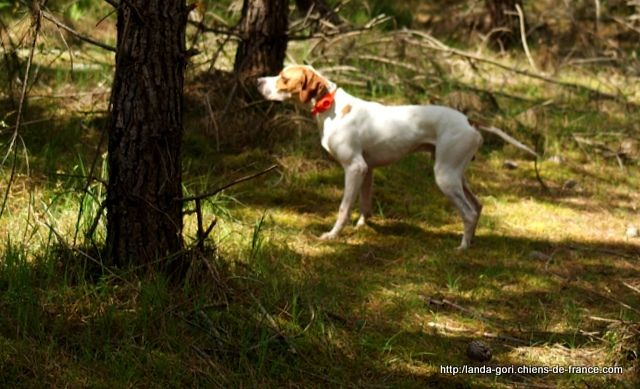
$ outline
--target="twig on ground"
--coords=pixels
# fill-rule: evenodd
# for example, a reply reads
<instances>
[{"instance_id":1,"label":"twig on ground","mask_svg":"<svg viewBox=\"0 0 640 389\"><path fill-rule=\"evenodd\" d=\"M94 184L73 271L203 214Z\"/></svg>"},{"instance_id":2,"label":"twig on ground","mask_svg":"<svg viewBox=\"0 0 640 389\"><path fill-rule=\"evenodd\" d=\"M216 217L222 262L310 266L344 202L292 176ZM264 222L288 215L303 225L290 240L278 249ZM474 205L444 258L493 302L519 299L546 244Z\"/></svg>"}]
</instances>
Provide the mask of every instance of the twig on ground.
<instances>
[{"instance_id":1,"label":"twig on ground","mask_svg":"<svg viewBox=\"0 0 640 389\"><path fill-rule=\"evenodd\" d=\"M227 375L212 361L208 354L199 348L195 345L191 345L192 349L196 352L196 355L210 367L217 374L208 374L207 376L216 386L221 388L225 387L229 387L229 382L226 378ZM223 382L219 381L218 378L224 381Z\"/></svg>"},{"instance_id":2,"label":"twig on ground","mask_svg":"<svg viewBox=\"0 0 640 389\"><path fill-rule=\"evenodd\" d=\"M634 254L631 254L610 249L602 248L595 248L576 245L570 245L566 246L569 250L580 251L585 251L602 253L620 257L630 259L640 259L640 251Z\"/></svg>"},{"instance_id":3,"label":"twig on ground","mask_svg":"<svg viewBox=\"0 0 640 389\"><path fill-rule=\"evenodd\" d=\"M640 294L640 288L639 288L628 283L623 281L622 284L626 287L639 294Z\"/></svg>"},{"instance_id":4,"label":"twig on ground","mask_svg":"<svg viewBox=\"0 0 640 389\"><path fill-rule=\"evenodd\" d=\"M464 307L458 304L443 298L441 299L433 298L424 296L423 299L427 304L432 304L442 306L447 306L452 307L473 317L494 327L502 328L502 326L484 317L479 313L472 309Z\"/></svg>"},{"instance_id":5,"label":"twig on ground","mask_svg":"<svg viewBox=\"0 0 640 389\"><path fill-rule=\"evenodd\" d=\"M544 191L549 192L550 192L550 189L546 184L542 178L539 169L538 162L538 158L534 158L534 168L536 176L536 179L541 186Z\"/></svg>"},{"instance_id":6,"label":"twig on ground","mask_svg":"<svg viewBox=\"0 0 640 389\"><path fill-rule=\"evenodd\" d=\"M612 17L611 20L627 28L628 29L637 33L640 34L640 28L638 28L630 24L623 19L619 17Z\"/></svg>"},{"instance_id":7,"label":"twig on ground","mask_svg":"<svg viewBox=\"0 0 640 389\"><path fill-rule=\"evenodd\" d=\"M530 345L533 343L531 342L508 335L502 334L496 334L488 332L483 332L482 335L487 338L491 338L500 340L504 340L509 341L515 343L526 345Z\"/></svg>"},{"instance_id":8,"label":"twig on ground","mask_svg":"<svg viewBox=\"0 0 640 389\"><path fill-rule=\"evenodd\" d=\"M301 355L297 351L293 343L280 328L274 319L266 310L257 298L252 294L250 295L254 301L263 315L267 320L271 327L281 338L285 340L285 341L289 347L289 351L297 355Z\"/></svg>"},{"instance_id":9,"label":"twig on ground","mask_svg":"<svg viewBox=\"0 0 640 389\"><path fill-rule=\"evenodd\" d=\"M491 325L491 326L504 329L504 326L499 325L488 320L473 310L461 306L446 299L441 299L428 298L426 303L438 305L446 305L452 307L473 317ZM483 337L508 341L514 343L526 345L530 345L531 342L508 335L500 333L497 334L484 331L481 334ZM462 333L476 333L476 331L469 329L448 326L444 324L434 322L430 322L426 324L430 327L447 331Z\"/></svg>"},{"instance_id":10,"label":"twig on ground","mask_svg":"<svg viewBox=\"0 0 640 389\"><path fill-rule=\"evenodd\" d=\"M615 323L624 324L629 323L618 319L616 319L604 318L596 316L587 316L588 319L595 321L610 323Z\"/></svg>"},{"instance_id":11,"label":"twig on ground","mask_svg":"<svg viewBox=\"0 0 640 389\"><path fill-rule=\"evenodd\" d=\"M640 309L631 306L622 301L595 290L593 288L590 284L582 283L582 289L592 294L597 297L605 299L609 301L617 304L635 313L640 315Z\"/></svg>"}]
</instances>

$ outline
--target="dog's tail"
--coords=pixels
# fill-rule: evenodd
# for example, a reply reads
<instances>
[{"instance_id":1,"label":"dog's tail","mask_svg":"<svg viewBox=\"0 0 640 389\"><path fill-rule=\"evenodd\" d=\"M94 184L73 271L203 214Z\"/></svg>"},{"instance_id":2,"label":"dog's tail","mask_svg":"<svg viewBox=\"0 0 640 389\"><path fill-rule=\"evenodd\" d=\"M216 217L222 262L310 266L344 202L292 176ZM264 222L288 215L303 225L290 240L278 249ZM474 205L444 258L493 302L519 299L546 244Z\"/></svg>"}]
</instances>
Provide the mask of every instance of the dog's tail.
<instances>
[{"instance_id":1,"label":"dog's tail","mask_svg":"<svg viewBox=\"0 0 640 389\"><path fill-rule=\"evenodd\" d=\"M498 136L508 143L518 148L519 149L524 151L532 156L537 160L540 157L538 153L533 150L533 149L514 138L500 129L492 126L477 125L473 126L479 129L493 134Z\"/></svg>"},{"instance_id":2,"label":"dog's tail","mask_svg":"<svg viewBox=\"0 0 640 389\"><path fill-rule=\"evenodd\" d=\"M548 192L550 190L542 178L539 171L538 166L538 160L540 159L540 155L538 153L528 146L519 141L502 130L493 126L475 125L474 127L481 130L485 131L498 136L506 142L514 146L530 155L534 157L534 167L537 179L543 189Z\"/></svg>"}]
</instances>

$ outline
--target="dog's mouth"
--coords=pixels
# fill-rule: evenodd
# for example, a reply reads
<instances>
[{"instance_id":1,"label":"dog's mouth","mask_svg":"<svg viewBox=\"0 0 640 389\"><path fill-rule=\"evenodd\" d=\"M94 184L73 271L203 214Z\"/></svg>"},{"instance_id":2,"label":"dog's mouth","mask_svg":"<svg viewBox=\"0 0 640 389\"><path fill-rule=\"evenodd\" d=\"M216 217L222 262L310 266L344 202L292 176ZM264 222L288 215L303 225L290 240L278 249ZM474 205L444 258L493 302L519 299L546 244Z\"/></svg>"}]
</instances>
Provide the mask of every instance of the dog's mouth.
<instances>
[{"instance_id":1,"label":"dog's mouth","mask_svg":"<svg viewBox=\"0 0 640 389\"><path fill-rule=\"evenodd\" d=\"M259 92L265 99L273 101L283 101L288 99L292 97L292 93L285 91L281 91L276 88L276 83L274 78L270 77L262 77L257 79L257 88Z\"/></svg>"}]
</instances>

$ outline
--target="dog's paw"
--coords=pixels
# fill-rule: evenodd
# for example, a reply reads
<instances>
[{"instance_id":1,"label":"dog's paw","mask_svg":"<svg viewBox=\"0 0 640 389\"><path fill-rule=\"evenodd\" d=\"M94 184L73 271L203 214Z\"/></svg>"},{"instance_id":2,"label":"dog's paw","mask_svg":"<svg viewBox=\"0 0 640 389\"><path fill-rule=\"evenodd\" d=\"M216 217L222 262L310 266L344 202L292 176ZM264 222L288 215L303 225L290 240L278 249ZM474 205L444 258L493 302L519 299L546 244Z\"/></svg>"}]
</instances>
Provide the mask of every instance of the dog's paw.
<instances>
[{"instance_id":1,"label":"dog's paw","mask_svg":"<svg viewBox=\"0 0 640 389\"><path fill-rule=\"evenodd\" d=\"M358 229L359 229L367 225L366 219L362 217L360 217L357 222L355 228Z\"/></svg>"},{"instance_id":2,"label":"dog's paw","mask_svg":"<svg viewBox=\"0 0 640 389\"><path fill-rule=\"evenodd\" d=\"M465 242L462 242L457 248L456 246L456 251L464 251L468 249L469 248L469 244Z\"/></svg>"},{"instance_id":3,"label":"dog's paw","mask_svg":"<svg viewBox=\"0 0 640 389\"><path fill-rule=\"evenodd\" d=\"M336 239L337 235L337 234L330 231L331 232L327 232L320 235L319 238L320 240L327 241Z\"/></svg>"}]
</instances>

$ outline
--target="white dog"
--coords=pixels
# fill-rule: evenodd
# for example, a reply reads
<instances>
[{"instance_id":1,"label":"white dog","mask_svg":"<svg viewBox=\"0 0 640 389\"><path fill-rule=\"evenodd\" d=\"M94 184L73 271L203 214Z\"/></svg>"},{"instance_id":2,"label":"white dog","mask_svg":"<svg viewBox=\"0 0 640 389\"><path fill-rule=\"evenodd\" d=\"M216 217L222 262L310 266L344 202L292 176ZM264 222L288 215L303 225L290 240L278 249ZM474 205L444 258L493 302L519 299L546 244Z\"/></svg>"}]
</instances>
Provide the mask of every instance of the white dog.
<instances>
[{"instance_id":1,"label":"white dog","mask_svg":"<svg viewBox=\"0 0 640 389\"><path fill-rule=\"evenodd\" d=\"M441 190L460 212L464 225L464 233L459 249L466 249L471 244L482 208L481 204L469 188L464 177L465 170L484 139L470 123L465 115L450 108L439 106L385 106L375 102L369 102L352 96L321 75L310 66L293 65L286 67L278 76L258 78L258 90L268 100L282 101L298 95L301 102L312 106L312 114L316 116L322 131L322 145L345 169L345 188L336 223L330 231L321 235L321 239L332 239L337 236L349 219L351 208L359 192L361 214L356 227L364 225L372 210L372 198L373 168L395 162L404 156L415 151L426 150L435 151L435 181Z\"/></svg>"}]
</instances>

